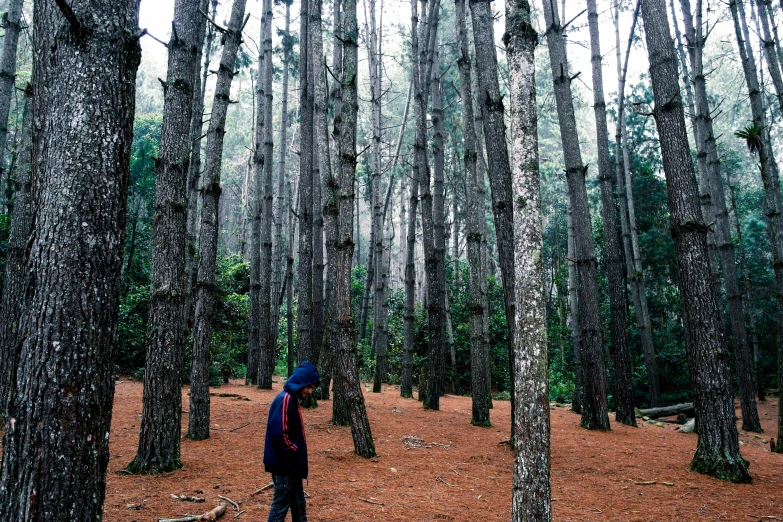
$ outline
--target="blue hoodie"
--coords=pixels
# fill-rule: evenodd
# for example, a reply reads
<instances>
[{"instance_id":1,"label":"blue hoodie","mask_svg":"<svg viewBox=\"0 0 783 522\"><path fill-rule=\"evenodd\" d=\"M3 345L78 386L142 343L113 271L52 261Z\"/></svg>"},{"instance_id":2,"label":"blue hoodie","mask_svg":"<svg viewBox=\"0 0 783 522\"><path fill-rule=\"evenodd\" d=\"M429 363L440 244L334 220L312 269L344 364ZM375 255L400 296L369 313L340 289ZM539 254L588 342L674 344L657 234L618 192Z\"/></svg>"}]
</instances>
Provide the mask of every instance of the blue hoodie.
<instances>
[{"instance_id":1,"label":"blue hoodie","mask_svg":"<svg viewBox=\"0 0 783 522\"><path fill-rule=\"evenodd\" d=\"M316 368L305 360L296 369L287 380L282 391L275 398L270 405L265 439L264 456L263 460L266 471L274 474L306 479L308 475L308 461L306 440L303 421L299 399L297 395L298 390L308 385L320 383L320 376Z\"/></svg>"}]
</instances>

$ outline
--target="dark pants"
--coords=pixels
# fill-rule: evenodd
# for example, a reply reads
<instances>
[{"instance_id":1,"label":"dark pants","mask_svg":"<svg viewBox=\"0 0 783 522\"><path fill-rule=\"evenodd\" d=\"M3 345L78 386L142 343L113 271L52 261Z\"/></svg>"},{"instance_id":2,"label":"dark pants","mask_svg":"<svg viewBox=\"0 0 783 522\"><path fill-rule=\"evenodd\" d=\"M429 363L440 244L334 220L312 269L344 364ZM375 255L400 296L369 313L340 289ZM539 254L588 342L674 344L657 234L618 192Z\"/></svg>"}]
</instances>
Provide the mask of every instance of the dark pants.
<instances>
[{"instance_id":1,"label":"dark pants","mask_svg":"<svg viewBox=\"0 0 783 522\"><path fill-rule=\"evenodd\" d=\"M268 522L283 522L290 507L292 516L292 522L307 522L306 511L306 505L302 481L303 479L273 474L272 477L274 484L274 495L268 518Z\"/></svg>"}]
</instances>

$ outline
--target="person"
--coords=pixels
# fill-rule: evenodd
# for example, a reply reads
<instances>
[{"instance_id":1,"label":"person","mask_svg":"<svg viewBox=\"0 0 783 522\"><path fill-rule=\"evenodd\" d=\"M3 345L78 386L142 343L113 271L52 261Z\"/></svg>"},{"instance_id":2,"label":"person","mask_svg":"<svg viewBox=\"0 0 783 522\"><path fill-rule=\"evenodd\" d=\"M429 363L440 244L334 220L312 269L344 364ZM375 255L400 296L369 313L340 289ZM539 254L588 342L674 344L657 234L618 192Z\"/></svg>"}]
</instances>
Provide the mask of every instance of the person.
<instances>
[{"instance_id":1,"label":"person","mask_svg":"<svg viewBox=\"0 0 783 522\"><path fill-rule=\"evenodd\" d=\"M300 401L308 398L320 383L320 376L316 367L304 360L287 379L282 391L275 398L270 405L266 431L263 462L266 471L271 473L274 486L274 495L267 522L283 522L290 507L293 522L307 522L303 482L308 476L308 460L306 439Z\"/></svg>"}]
</instances>

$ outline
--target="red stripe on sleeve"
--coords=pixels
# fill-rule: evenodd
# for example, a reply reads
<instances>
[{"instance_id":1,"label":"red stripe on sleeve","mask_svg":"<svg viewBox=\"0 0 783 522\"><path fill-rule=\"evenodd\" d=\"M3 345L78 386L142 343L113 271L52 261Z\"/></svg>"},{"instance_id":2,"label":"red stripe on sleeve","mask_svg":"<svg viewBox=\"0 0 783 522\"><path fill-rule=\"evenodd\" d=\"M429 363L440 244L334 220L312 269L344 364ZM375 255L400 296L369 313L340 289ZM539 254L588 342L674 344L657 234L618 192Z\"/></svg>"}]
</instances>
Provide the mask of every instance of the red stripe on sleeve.
<instances>
[{"instance_id":1,"label":"red stripe on sleeve","mask_svg":"<svg viewBox=\"0 0 783 522\"><path fill-rule=\"evenodd\" d=\"M296 452L297 447L289 438L287 433L289 430L287 419L288 417L288 408L290 397L287 393L284 397L284 402L282 410L282 433L284 442L288 448L292 449Z\"/></svg>"}]
</instances>

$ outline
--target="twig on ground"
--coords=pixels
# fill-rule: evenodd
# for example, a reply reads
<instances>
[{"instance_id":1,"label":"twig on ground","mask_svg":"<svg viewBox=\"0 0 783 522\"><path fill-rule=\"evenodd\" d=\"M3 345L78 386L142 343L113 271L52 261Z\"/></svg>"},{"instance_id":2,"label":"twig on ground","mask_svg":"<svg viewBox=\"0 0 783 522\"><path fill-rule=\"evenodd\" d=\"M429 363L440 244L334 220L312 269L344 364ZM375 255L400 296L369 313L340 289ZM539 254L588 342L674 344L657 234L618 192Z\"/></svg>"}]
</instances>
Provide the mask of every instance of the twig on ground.
<instances>
[{"instance_id":1,"label":"twig on ground","mask_svg":"<svg viewBox=\"0 0 783 522\"><path fill-rule=\"evenodd\" d=\"M271 482L266 485L260 488L253 493L252 494L253 496L266 490L274 486L274 482Z\"/></svg>"},{"instance_id":2,"label":"twig on ground","mask_svg":"<svg viewBox=\"0 0 783 522\"><path fill-rule=\"evenodd\" d=\"M668 486L673 487L675 484L671 482L667 482L661 481L661 484Z\"/></svg>"},{"instance_id":3,"label":"twig on ground","mask_svg":"<svg viewBox=\"0 0 783 522\"><path fill-rule=\"evenodd\" d=\"M215 508L201 515L186 515L180 518L170 519L159 518L157 522L187 522L210 521L214 521L221 517L226 511L228 506L225 502L221 503Z\"/></svg>"},{"instance_id":4,"label":"twig on ground","mask_svg":"<svg viewBox=\"0 0 783 522\"><path fill-rule=\"evenodd\" d=\"M456 485L452 484L449 483L444 480L443 479L440 475L437 475L435 478L437 479L435 480L445 484L450 487L456 487Z\"/></svg>"},{"instance_id":5,"label":"twig on ground","mask_svg":"<svg viewBox=\"0 0 783 522\"><path fill-rule=\"evenodd\" d=\"M358 499L364 502L376 505L381 505L381 506L385 505L383 503L373 499L369 499L361 498L361 497Z\"/></svg>"},{"instance_id":6,"label":"twig on ground","mask_svg":"<svg viewBox=\"0 0 783 522\"><path fill-rule=\"evenodd\" d=\"M783 520L782 518L774 516L762 516L750 514L746 515L746 516L751 518L758 519L779 520Z\"/></svg>"},{"instance_id":7,"label":"twig on ground","mask_svg":"<svg viewBox=\"0 0 783 522\"><path fill-rule=\"evenodd\" d=\"M200 497L184 495L184 494L180 495L172 494L169 496L173 499L198 503L202 503L205 502L205 499Z\"/></svg>"},{"instance_id":8,"label":"twig on ground","mask_svg":"<svg viewBox=\"0 0 783 522\"><path fill-rule=\"evenodd\" d=\"M232 500L227 497L220 495L217 496L222 499L231 504L233 508L237 511L239 511L239 505L241 502L238 503Z\"/></svg>"},{"instance_id":9,"label":"twig on ground","mask_svg":"<svg viewBox=\"0 0 783 522\"><path fill-rule=\"evenodd\" d=\"M244 513L247 512L243 510L239 512L233 516L233 519L236 519Z\"/></svg>"},{"instance_id":10,"label":"twig on ground","mask_svg":"<svg viewBox=\"0 0 783 522\"><path fill-rule=\"evenodd\" d=\"M639 481L634 481L635 485L653 485L657 483L657 481L645 481L637 482Z\"/></svg>"}]
</instances>

